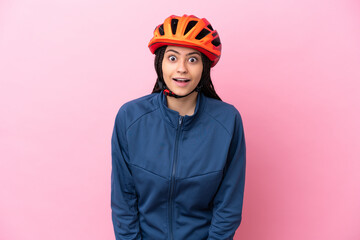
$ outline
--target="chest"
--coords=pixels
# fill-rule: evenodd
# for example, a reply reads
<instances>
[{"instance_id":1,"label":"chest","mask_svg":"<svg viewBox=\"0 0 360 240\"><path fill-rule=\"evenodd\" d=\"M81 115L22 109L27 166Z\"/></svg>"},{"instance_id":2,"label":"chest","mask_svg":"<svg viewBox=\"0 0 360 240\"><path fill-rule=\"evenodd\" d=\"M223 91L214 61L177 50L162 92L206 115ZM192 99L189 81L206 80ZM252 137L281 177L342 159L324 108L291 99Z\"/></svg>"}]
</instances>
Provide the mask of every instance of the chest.
<instances>
[{"instance_id":1,"label":"chest","mask_svg":"<svg viewBox=\"0 0 360 240\"><path fill-rule=\"evenodd\" d=\"M229 133L220 125L215 125L205 121L200 121L195 125L190 128L175 128L163 122L139 122L127 131L128 148L130 163L147 171L168 179L172 176L180 179L205 174L222 170L226 163L231 138Z\"/></svg>"}]
</instances>

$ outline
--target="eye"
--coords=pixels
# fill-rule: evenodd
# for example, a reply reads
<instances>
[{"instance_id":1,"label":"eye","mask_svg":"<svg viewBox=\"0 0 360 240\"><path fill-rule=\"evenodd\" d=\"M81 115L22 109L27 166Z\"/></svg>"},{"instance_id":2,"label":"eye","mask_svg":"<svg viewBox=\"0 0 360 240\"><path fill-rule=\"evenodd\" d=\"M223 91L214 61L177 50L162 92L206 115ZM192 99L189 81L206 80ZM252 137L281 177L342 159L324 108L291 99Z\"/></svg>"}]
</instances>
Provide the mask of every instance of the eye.
<instances>
[{"instance_id":1,"label":"eye","mask_svg":"<svg viewBox=\"0 0 360 240\"><path fill-rule=\"evenodd\" d=\"M192 57L188 59L190 60L189 61L193 63L197 61L197 58L196 57Z\"/></svg>"},{"instance_id":2,"label":"eye","mask_svg":"<svg viewBox=\"0 0 360 240\"><path fill-rule=\"evenodd\" d=\"M176 59L177 58L173 55L172 55L167 58L171 61L175 61Z\"/></svg>"}]
</instances>

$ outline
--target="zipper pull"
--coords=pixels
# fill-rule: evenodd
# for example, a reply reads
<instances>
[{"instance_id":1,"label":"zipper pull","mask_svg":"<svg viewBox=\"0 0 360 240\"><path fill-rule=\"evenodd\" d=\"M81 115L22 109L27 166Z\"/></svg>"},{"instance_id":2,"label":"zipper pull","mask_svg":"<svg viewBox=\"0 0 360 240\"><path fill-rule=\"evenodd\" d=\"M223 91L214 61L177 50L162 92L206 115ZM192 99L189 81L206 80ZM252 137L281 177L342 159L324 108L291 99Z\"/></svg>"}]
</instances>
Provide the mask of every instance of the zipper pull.
<instances>
[{"instance_id":1,"label":"zipper pull","mask_svg":"<svg viewBox=\"0 0 360 240\"><path fill-rule=\"evenodd\" d=\"M183 124L182 123L182 120L183 116L180 116L179 121L179 125Z\"/></svg>"}]
</instances>

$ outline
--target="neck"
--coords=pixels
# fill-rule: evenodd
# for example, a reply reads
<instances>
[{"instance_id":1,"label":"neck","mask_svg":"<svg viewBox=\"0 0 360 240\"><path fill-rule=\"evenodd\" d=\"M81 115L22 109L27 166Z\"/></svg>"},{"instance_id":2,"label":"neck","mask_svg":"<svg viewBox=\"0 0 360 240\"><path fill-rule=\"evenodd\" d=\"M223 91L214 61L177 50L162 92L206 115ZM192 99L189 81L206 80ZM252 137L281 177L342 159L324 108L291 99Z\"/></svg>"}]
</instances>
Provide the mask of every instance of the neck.
<instances>
[{"instance_id":1,"label":"neck","mask_svg":"<svg viewBox=\"0 0 360 240\"><path fill-rule=\"evenodd\" d=\"M188 115L189 116L193 115L195 110L198 92L194 91L194 92L187 96L182 98L176 98L168 96L166 96L167 98L167 102L168 108L178 112L182 116Z\"/></svg>"}]
</instances>

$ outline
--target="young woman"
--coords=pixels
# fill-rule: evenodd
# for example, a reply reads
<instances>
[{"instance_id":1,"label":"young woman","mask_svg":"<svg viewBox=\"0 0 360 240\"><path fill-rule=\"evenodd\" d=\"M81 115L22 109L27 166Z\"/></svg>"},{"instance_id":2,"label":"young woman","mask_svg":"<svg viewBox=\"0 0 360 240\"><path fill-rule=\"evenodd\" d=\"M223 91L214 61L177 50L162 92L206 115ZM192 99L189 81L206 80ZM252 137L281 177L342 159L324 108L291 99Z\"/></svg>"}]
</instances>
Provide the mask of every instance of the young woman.
<instances>
[{"instance_id":1,"label":"young woman","mask_svg":"<svg viewBox=\"0 0 360 240\"><path fill-rule=\"evenodd\" d=\"M185 15L181 17L172 15L154 29L154 35L149 44L150 51L155 54L155 67L158 77L152 93L123 104L116 115L112 139L111 205L113 223L116 239L168 240L219 240L232 239L241 221L245 178L246 154L245 139L242 119L239 112L233 105L223 102L216 93L210 77L210 68L215 66L219 60L221 52L221 43L218 34L206 19Z\"/></svg>"}]
</instances>

